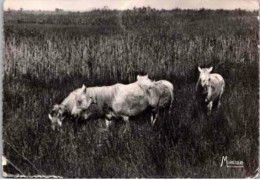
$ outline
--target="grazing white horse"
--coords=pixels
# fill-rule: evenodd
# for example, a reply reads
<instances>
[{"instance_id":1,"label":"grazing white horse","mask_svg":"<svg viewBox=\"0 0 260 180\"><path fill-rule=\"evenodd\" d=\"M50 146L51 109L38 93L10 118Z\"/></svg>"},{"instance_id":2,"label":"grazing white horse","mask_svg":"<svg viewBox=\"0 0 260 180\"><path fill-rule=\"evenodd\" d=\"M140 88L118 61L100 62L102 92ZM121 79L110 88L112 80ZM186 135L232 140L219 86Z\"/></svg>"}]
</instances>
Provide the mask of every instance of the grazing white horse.
<instances>
[{"instance_id":1,"label":"grazing white horse","mask_svg":"<svg viewBox=\"0 0 260 180\"><path fill-rule=\"evenodd\" d=\"M112 119L124 118L123 119L129 129L129 117L137 115L146 110L149 105L148 97L145 90L136 82L127 85L121 84L116 84L111 86L93 87L87 88L84 84L82 87L79 94L76 98L76 102L72 110L72 114L76 116L80 115L83 112L88 110L91 106L91 104L95 104L101 108L104 112L107 126L109 126Z\"/></svg>"},{"instance_id":2,"label":"grazing white horse","mask_svg":"<svg viewBox=\"0 0 260 180\"><path fill-rule=\"evenodd\" d=\"M216 73L210 74L213 69L213 67L207 68L202 68L198 67L200 74L198 81L196 85L196 91L202 95L206 104L207 104L207 108L208 114L211 114L212 108L218 109L216 108L218 108L220 104L220 100L224 92L225 84L225 82L222 76L221 75Z\"/></svg>"},{"instance_id":3,"label":"grazing white horse","mask_svg":"<svg viewBox=\"0 0 260 180\"><path fill-rule=\"evenodd\" d=\"M80 92L80 88L79 88L70 93L69 96L68 96L63 100L61 104L56 104L54 105L52 110L51 111L48 115L49 119L50 120L52 125L51 126L54 131L56 127L60 127L62 126L62 122L66 116L67 112L70 113L71 113L73 107L75 102L76 102L76 94L79 94Z\"/></svg>"},{"instance_id":4,"label":"grazing white horse","mask_svg":"<svg viewBox=\"0 0 260 180\"><path fill-rule=\"evenodd\" d=\"M168 81L164 80L162 80L151 82L151 80L147 77L149 76L137 76L137 82L142 88L147 90L148 98L149 100L149 104L152 108L151 120L151 124L154 125L158 117L159 113L160 110L169 108L169 112L171 110L174 98L174 94L173 93L174 89L173 84Z\"/></svg>"},{"instance_id":5,"label":"grazing white horse","mask_svg":"<svg viewBox=\"0 0 260 180\"><path fill-rule=\"evenodd\" d=\"M49 119L51 122L51 126L54 131L56 127L61 127L62 125L62 123L65 117L71 115L73 107L76 102L76 98L78 94L79 96L81 92L81 88L78 88L72 92L63 100L61 104L56 104L54 105L52 110L51 111L48 115ZM82 118L87 119L89 115L90 114L82 113L81 116Z\"/></svg>"}]
</instances>

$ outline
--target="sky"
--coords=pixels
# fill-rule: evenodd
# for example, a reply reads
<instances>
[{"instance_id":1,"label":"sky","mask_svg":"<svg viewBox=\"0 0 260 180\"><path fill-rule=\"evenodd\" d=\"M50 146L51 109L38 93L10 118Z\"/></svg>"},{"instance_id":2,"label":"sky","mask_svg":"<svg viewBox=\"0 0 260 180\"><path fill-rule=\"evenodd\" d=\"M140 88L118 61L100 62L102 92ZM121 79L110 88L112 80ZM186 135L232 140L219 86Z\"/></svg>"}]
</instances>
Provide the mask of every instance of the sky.
<instances>
[{"instance_id":1,"label":"sky","mask_svg":"<svg viewBox=\"0 0 260 180\"><path fill-rule=\"evenodd\" d=\"M149 6L153 8L160 9L171 9L175 8L188 9L198 9L202 8L211 9L236 9L241 8L239 9L254 10L259 9L259 4L258 0L4 0L4 9L6 10L9 8L14 9L18 9L22 8L25 10L53 10L57 8L74 11L86 11L91 10L97 8L102 8L105 6L109 7L109 9L131 9L134 7L138 7Z\"/></svg>"}]
</instances>

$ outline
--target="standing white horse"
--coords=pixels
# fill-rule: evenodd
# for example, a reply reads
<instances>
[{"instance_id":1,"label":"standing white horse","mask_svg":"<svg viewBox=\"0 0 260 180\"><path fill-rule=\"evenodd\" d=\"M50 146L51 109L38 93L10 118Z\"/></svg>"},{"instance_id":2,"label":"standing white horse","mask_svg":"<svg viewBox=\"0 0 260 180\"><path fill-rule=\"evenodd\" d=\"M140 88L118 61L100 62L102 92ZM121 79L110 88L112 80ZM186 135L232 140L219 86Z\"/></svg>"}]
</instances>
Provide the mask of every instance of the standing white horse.
<instances>
[{"instance_id":1,"label":"standing white horse","mask_svg":"<svg viewBox=\"0 0 260 180\"><path fill-rule=\"evenodd\" d=\"M149 76L137 76L137 82L142 88L147 90L148 97L149 101L149 104L152 108L151 120L151 124L154 125L158 117L160 110L166 109L168 108L170 113L172 107L174 98L174 94L173 93L174 89L173 84L168 81L164 80L155 81L151 83L151 80L147 77Z\"/></svg>"},{"instance_id":2,"label":"standing white horse","mask_svg":"<svg viewBox=\"0 0 260 180\"><path fill-rule=\"evenodd\" d=\"M208 114L211 114L212 109L216 109L218 108L220 104L220 100L224 92L225 84L225 82L222 76L221 75L216 73L210 74L213 69L213 67L207 68L202 68L198 67L200 74L198 81L196 85L196 90L203 98L203 99L207 106L207 110Z\"/></svg>"}]
</instances>

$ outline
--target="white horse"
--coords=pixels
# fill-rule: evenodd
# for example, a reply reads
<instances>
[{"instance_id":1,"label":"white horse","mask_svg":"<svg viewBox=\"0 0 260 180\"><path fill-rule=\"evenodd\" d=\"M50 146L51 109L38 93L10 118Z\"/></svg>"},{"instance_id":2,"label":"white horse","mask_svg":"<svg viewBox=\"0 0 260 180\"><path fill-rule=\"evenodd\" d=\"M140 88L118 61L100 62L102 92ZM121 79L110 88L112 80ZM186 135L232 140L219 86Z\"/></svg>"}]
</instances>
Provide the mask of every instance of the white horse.
<instances>
[{"instance_id":1,"label":"white horse","mask_svg":"<svg viewBox=\"0 0 260 180\"><path fill-rule=\"evenodd\" d=\"M210 74L213 69L213 67L207 68L202 68L198 67L200 74L198 81L196 85L196 91L202 95L203 99L205 96L205 99L204 100L207 105L207 110L208 114L211 114L212 109L216 109L218 108L220 104L220 100L224 92L225 86L225 82L222 76L221 75L216 73Z\"/></svg>"},{"instance_id":2,"label":"white horse","mask_svg":"<svg viewBox=\"0 0 260 180\"><path fill-rule=\"evenodd\" d=\"M155 81L151 83L151 80L147 78L149 77L147 76L137 76L137 81L139 85L145 89L147 89L147 93L149 101L149 105L152 107L151 124L154 125L158 117L159 113L160 110L169 108L169 113L172 108L173 101L174 99L174 95L173 93L174 89L173 84L168 81L164 80Z\"/></svg>"},{"instance_id":3,"label":"white horse","mask_svg":"<svg viewBox=\"0 0 260 180\"><path fill-rule=\"evenodd\" d=\"M70 115L72 111L72 109L76 101L76 96L82 91L80 91L81 89L79 88L70 93L69 96L68 96L63 100L61 104L56 104L54 105L52 110L51 111L48 115L49 119L51 122L51 126L54 131L56 127L61 127L63 121L66 116L66 115Z\"/></svg>"},{"instance_id":4,"label":"white horse","mask_svg":"<svg viewBox=\"0 0 260 180\"><path fill-rule=\"evenodd\" d=\"M80 115L83 111L87 112L91 105L95 104L101 108L104 112L107 126L109 127L111 120L121 118L125 121L127 128L129 128L129 119L130 117L138 115L149 107L149 102L148 97L145 90L136 82L127 85L121 84L116 84L111 86L93 87L87 88L84 84L82 87L79 94L76 98L76 102L72 110L72 114L76 116Z\"/></svg>"}]
</instances>

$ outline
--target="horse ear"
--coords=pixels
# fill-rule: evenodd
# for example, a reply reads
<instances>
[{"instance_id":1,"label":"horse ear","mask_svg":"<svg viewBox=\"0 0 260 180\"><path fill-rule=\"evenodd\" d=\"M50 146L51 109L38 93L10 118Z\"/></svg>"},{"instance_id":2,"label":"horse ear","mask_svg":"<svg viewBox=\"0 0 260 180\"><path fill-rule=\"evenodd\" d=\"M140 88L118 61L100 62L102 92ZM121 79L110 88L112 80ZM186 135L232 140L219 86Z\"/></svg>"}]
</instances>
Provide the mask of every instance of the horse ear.
<instances>
[{"instance_id":1,"label":"horse ear","mask_svg":"<svg viewBox=\"0 0 260 180\"><path fill-rule=\"evenodd\" d=\"M145 75L145 78L148 79L148 75L149 74Z\"/></svg>"},{"instance_id":2,"label":"horse ear","mask_svg":"<svg viewBox=\"0 0 260 180\"><path fill-rule=\"evenodd\" d=\"M198 65L198 71L201 72L202 70Z\"/></svg>"},{"instance_id":3,"label":"horse ear","mask_svg":"<svg viewBox=\"0 0 260 180\"><path fill-rule=\"evenodd\" d=\"M82 89L82 91L85 95L87 91L87 87L83 84Z\"/></svg>"},{"instance_id":4,"label":"horse ear","mask_svg":"<svg viewBox=\"0 0 260 180\"><path fill-rule=\"evenodd\" d=\"M48 116L49 120L53 123L53 119L51 115L49 113Z\"/></svg>"},{"instance_id":5,"label":"horse ear","mask_svg":"<svg viewBox=\"0 0 260 180\"><path fill-rule=\"evenodd\" d=\"M59 119L57 122L60 127L62 126L62 123Z\"/></svg>"},{"instance_id":6,"label":"horse ear","mask_svg":"<svg viewBox=\"0 0 260 180\"><path fill-rule=\"evenodd\" d=\"M138 76L137 74L137 80L141 79L140 78L139 74Z\"/></svg>"},{"instance_id":7,"label":"horse ear","mask_svg":"<svg viewBox=\"0 0 260 180\"><path fill-rule=\"evenodd\" d=\"M87 92L87 88L85 86L85 90L84 88L83 92L85 95Z\"/></svg>"},{"instance_id":8,"label":"horse ear","mask_svg":"<svg viewBox=\"0 0 260 180\"><path fill-rule=\"evenodd\" d=\"M209 73L213 70L213 67L211 67L208 69Z\"/></svg>"}]
</instances>

